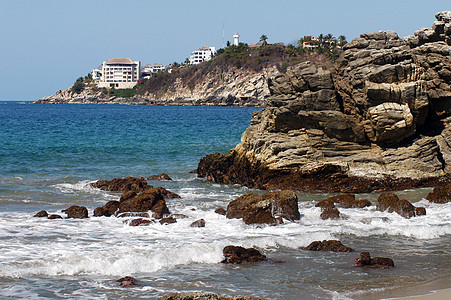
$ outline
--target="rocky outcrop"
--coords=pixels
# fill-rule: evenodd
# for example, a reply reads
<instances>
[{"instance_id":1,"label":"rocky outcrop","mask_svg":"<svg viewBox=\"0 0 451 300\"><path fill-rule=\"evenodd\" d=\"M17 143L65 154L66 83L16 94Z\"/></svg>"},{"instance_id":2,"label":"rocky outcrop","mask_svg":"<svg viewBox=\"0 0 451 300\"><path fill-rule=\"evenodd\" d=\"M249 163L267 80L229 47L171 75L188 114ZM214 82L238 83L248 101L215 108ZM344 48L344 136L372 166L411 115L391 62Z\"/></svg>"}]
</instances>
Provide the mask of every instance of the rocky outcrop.
<instances>
[{"instance_id":1,"label":"rocky outcrop","mask_svg":"<svg viewBox=\"0 0 451 300\"><path fill-rule=\"evenodd\" d=\"M181 78L177 78L174 84L170 85L164 92L152 93L149 92L129 98L112 97L94 86L86 86L84 90L78 94L71 91L71 88L64 91L57 91L55 95L45 97L34 102L35 103L53 103L60 104L64 103L75 104L128 104L151 105L212 105L235 106L261 106L265 105L265 101L270 95L267 79L278 69L274 66L266 68L259 72L250 71L237 68L230 68L226 73L220 69L209 71L204 78L195 82L194 86L184 83Z\"/></svg>"},{"instance_id":2,"label":"rocky outcrop","mask_svg":"<svg viewBox=\"0 0 451 300\"><path fill-rule=\"evenodd\" d=\"M336 240L324 240L322 241L315 241L303 248L304 250L317 251L323 251L342 252L354 252L354 250L353 249L342 244L340 241Z\"/></svg>"},{"instance_id":3,"label":"rocky outcrop","mask_svg":"<svg viewBox=\"0 0 451 300\"><path fill-rule=\"evenodd\" d=\"M436 14L437 20L430 29L421 29L413 36L402 39L393 31L382 31L363 34L346 45L342 54L332 69L312 62L304 62L288 69L287 73L274 75L269 81L270 96L266 109L254 113L250 125L242 135L241 143L228 153L208 155L200 161L197 171L198 175L215 182L236 183L259 189L290 189L312 192L366 192L378 190L389 190L428 186L450 181L451 147L451 23L448 18L450 11Z\"/></svg>"},{"instance_id":4,"label":"rocky outcrop","mask_svg":"<svg viewBox=\"0 0 451 300\"><path fill-rule=\"evenodd\" d=\"M371 258L369 252L363 252L360 254L360 258L355 259L355 266L368 268L385 269L390 269L394 267L394 263L392 259L388 258L380 257Z\"/></svg>"},{"instance_id":5,"label":"rocky outcrop","mask_svg":"<svg viewBox=\"0 0 451 300\"><path fill-rule=\"evenodd\" d=\"M130 276L125 276L125 277L118 279L117 282L119 282L122 287L129 286L137 285L135 278L134 278Z\"/></svg>"},{"instance_id":6,"label":"rocky outcrop","mask_svg":"<svg viewBox=\"0 0 451 300\"><path fill-rule=\"evenodd\" d=\"M223 250L224 259L221 263L242 264L254 262L258 262L267 260L266 256L262 254L257 250L253 248L246 248L239 246L226 246Z\"/></svg>"},{"instance_id":7,"label":"rocky outcrop","mask_svg":"<svg viewBox=\"0 0 451 300\"><path fill-rule=\"evenodd\" d=\"M190 224L190 227L195 227L199 228L201 227L205 227L206 223L204 219L201 219L197 220Z\"/></svg>"},{"instance_id":8,"label":"rocky outcrop","mask_svg":"<svg viewBox=\"0 0 451 300\"><path fill-rule=\"evenodd\" d=\"M377 210L382 211L386 211L386 209L389 213L396 212L401 216L405 218L410 218L416 216L417 212L421 215L425 215L426 211L424 207L416 207L411 204L408 200L400 200L396 194L392 193L384 193L379 196L377 200L378 201L377 206Z\"/></svg>"},{"instance_id":9,"label":"rocky outcrop","mask_svg":"<svg viewBox=\"0 0 451 300\"><path fill-rule=\"evenodd\" d=\"M261 196L255 193L248 193L230 202L227 208L226 217L230 219L233 218L242 218L246 224L277 224L279 219L284 218L292 221L300 219L300 214L298 210L298 199L295 193L292 191L285 190L266 193Z\"/></svg>"}]
</instances>

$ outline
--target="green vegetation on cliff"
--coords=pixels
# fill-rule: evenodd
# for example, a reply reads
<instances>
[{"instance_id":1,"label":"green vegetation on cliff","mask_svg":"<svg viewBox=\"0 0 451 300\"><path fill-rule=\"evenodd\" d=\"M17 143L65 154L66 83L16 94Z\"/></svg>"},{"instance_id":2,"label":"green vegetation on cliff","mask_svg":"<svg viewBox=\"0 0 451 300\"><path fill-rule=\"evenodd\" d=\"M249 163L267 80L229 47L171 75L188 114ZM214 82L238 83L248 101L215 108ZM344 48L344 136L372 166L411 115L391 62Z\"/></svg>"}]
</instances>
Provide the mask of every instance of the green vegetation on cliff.
<instances>
[{"instance_id":1,"label":"green vegetation on cliff","mask_svg":"<svg viewBox=\"0 0 451 300\"><path fill-rule=\"evenodd\" d=\"M276 66L281 73L285 73L288 67L303 61L313 61L322 65L328 66L332 66L333 62L340 54L341 50L326 43L318 44L318 47L310 49L303 48L300 42L298 46L290 45L286 46L282 44L264 44L259 47L251 47L247 44L241 43L237 46L233 45L219 49L214 57L210 60L197 65L184 65L174 64L171 73L164 71L156 74L144 83L138 94L147 92L156 95L157 97L162 95L179 79L181 83L187 86L191 89L206 76L210 72L224 73L236 70L240 70L250 72L260 72L265 68Z\"/></svg>"}]
</instances>

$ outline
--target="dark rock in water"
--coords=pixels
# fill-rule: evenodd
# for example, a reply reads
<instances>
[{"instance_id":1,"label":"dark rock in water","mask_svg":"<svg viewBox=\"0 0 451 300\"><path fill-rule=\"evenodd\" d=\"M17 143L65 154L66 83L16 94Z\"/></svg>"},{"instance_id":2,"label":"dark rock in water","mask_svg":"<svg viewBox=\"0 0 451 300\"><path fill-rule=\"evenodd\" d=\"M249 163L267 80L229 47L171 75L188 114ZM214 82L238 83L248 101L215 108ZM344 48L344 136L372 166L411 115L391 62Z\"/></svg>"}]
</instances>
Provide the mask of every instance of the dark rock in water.
<instances>
[{"instance_id":1,"label":"dark rock in water","mask_svg":"<svg viewBox=\"0 0 451 300\"><path fill-rule=\"evenodd\" d=\"M415 210L415 215L417 216L421 216L426 215L426 209L423 207L416 207Z\"/></svg>"},{"instance_id":2,"label":"dark rock in water","mask_svg":"<svg viewBox=\"0 0 451 300\"><path fill-rule=\"evenodd\" d=\"M142 192L148 185L145 179L141 177L142 178L130 177L124 178L115 178L109 181L107 180L101 180L91 183L91 186L107 191L113 191L120 192L129 191Z\"/></svg>"},{"instance_id":3,"label":"dark rock in water","mask_svg":"<svg viewBox=\"0 0 451 300\"><path fill-rule=\"evenodd\" d=\"M390 269L394 267L394 263L392 259L388 258L379 257L371 258L369 252L363 252L359 255L362 257L356 259L355 262L355 266L369 268L386 269Z\"/></svg>"},{"instance_id":4,"label":"dark rock in water","mask_svg":"<svg viewBox=\"0 0 451 300\"><path fill-rule=\"evenodd\" d=\"M56 214L52 214L48 216L48 219L63 219L60 215Z\"/></svg>"},{"instance_id":5,"label":"dark rock in water","mask_svg":"<svg viewBox=\"0 0 451 300\"><path fill-rule=\"evenodd\" d=\"M331 208L335 207L335 205L342 208L361 208L369 206L371 206L371 202L368 200L357 200L355 199L355 195L351 194L340 194L342 195L337 195L326 199L321 201L317 204L316 203L315 207L321 207L322 209L327 208L325 207Z\"/></svg>"},{"instance_id":6,"label":"dark rock in water","mask_svg":"<svg viewBox=\"0 0 451 300\"><path fill-rule=\"evenodd\" d=\"M447 184L447 185L435 187L432 192L427 195L426 199L434 203L446 203L451 201L451 184Z\"/></svg>"},{"instance_id":7,"label":"dark rock in water","mask_svg":"<svg viewBox=\"0 0 451 300\"><path fill-rule=\"evenodd\" d=\"M155 189L158 189L162 194L165 198L166 199L182 198L179 195L166 189L162 187L158 187Z\"/></svg>"},{"instance_id":8,"label":"dark rock in water","mask_svg":"<svg viewBox=\"0 0 451 300\"><path fill-rule=\"evenodd\" d=\"M221 215L226 215L227 213L227 211L223 208L219 208L214 211L214 212Z\"/></svg>"},{"instance_id":9,"label":"dark rock in water","mask_svg":"<svg viewBox=\"0 0 451 300\"><path fill-rule=\"evenodd\" d=\"M137 192L133 191L126 191L124 192L123 192L120 198L119 202L121 203L126 200L130 199L136 196L137 194Z\"/></svg>"},{"instance_id":10,"label":"dark rock in water","mask_svg":"<svg viewBox=\"0 0 451 300\"><path fill-rule=\"evenodd\" d=\"M172 217L163 218L159 221L161 225L162 224L163 226L163 224L165 225L175 223L177 222L175 218L171 216Z\"/></svg>"},{"instance_id":11,"label":"dark rock in water","mask_svg":"<svg viewBox=\"0 0 451 300\"><path fill-rule=\"evenodd\" d=\"M158 175L153 175L147 178L148 180L163 181L172 181L172 178L167 174L163 173Z\"/></svg>"},{"instance_id":12,"label":"dark rock in water","mask_svg":"<svg viewBox=\"0 0 451 300\"><path fill-rule=\"evenodd\" d=\"M304 250L319 251L324 251L343 252L353 252L355 251L351 248L343 245L340 241L336 240L324 240L322 241L315 241L303 248Z\"/></svg>"},{"instance_id":13,"label":"dark rock in water","mask_svg":"<svg viewBox=\"0 0 451 300\"><path fill-rule=\"evenodd\" d=\"M145 212L126 212L118 214L117 213L117 217L121 218L126 217L135 217L150 218L150 217L149 213Z\"/></svg>"},{"instance_id":14,"label":"dark rock in water","mask_svg":"<svg viewBox=\"0 0 451 300\"><path fill-rule=\"evenodd\" d=\"M119 282L122 287L131 286L133 285L137 285L136 282L135 278L134 278L130 276L126 276L126 277L121 278L116 281Z\"/></svg>"},{"instance_id":15,"label":"dark rock in water","mask_svg":"<svg viewBox=\"0 0 451 300\"><path fill-rule=\"evenodd\" d=\"M335 208L325 208L322 212L320 216L323 220L331 219L332 220L341 218L340 217L340 213L338 209L334 207Z\"/></svg>"},{"instance_id":16,"label":"dark rock in water","mask_svg":"<svg viewBox=\"0 0 451 300\"><path fill-rule=\"evenodd\" d=\"M119 201L110 201L102 207L97 207L94 211L93 215L96 216L104 216L108 217L114 215L116 215L115 214L119 207L120 203Z\"/></svg>"},{"instance_id":17,"label":"dark rock in water","mask_svg":"<svg viewBox=\"0 0 451 300\"><path fill-rule=\"evenodd\" d=\"M161 189L151 188L147 188L147 189L133 197L129 197L121 202L120 202L117 213L118 214L125 212L145 212L152 211L155 215L156 218L161 218L164 214L169 214L169 210L166 205L166 202L162 193Z\"/></svg>"},{"instance_id":18,"label":"dark rock in water","mask_svg":"<svg viewBox=\"0 0 451 300\"><path fill-rule=\"evenodd\" d=\"M88 211L86 207L80 206L72 206L67 209L61 211L64 213L66 213L68 218L78 218L76 219L88 218Z\"/></svg>"},{"instance_id":19,"label":"dark rock in water","mask_svg":"<svg viewBox=\"0 0 451 300\"><path fill-rule=\"evenodd\" d=\"M155 221L152 222L151 220L147 220L140 218L132 220L129 224L131 226L145 226L155 222Z\"/></svg>"},{"instance_id":20,"label":"dark rock in water","mask_svg":"<svg viewBox=\"0 0 451 300\"><path fill-rule=\"evenodd\" d=\"M223 249L223 253L225 258L221 263L243 264L247 263L263 261L267 260L266 256L262 254L257 250L253 248L246 248L239 246L235 246L229 245L231 246L227 246Z\"/></svg>"},{"instance_id":21,"label":"dark rock in water","mask_svg":"<svg viewBox=\"0 0 451 300\"><path fill-rule=\"evenodd\" d=\"M377 208L379 211L383 211L388 210L388 212L395 212L405 218L410 218L415 216L415 208L409 201L405 200L400 200L396 194L392 193L384 193L379 196L377 202L378 200Z\"/></svg>"},{"instance_id":22,"label":"dark rock in water","mask_svg":"<svg viewBox=\"0 0 451 300\"><path fill-rule=\"evenodd\" d=\"M48 217L48 213L44 210L43 210L39 212L34 215L34 217Z\"/></svg>"},{"instance_id":23,"label":"dark rock in water","mask_svg":"<svg viewBox=\"0 0 451 300\"><path fill-rule=\"evenodd\" d=\"M323 210L329 208L335 208L335 205L333 200L329 199L324 199L326 200L322 200L315 205L315 207L319 207Z\"/></svg>"},{"instance_id":24,"label":"dark rock in water","mask_svg":"<svg viewBox=\"0 0 451 300\"><path fill-rule=\"evenodd\" d=\"M298 199L296 195L293 191L275 191L264 194L261 196L255 193L248 193L230 202L227 208L226 218L243 218L243 221L247 224L276 224L276 218L284 218L292 221L301 219L298 209Z\"/></svg>"},{"instance_id":25,"label":"dark rock in water","mask_svg":"<svg viewBox=\"0 0 451 300\"><path fill-rule=\"evenodd\" d=\"M390 208L395 206L399 200L399 198L396 194L392 193L384 193L380 195L377 200L378 201L377 206L377 210L382 211L384 211Z\"/></svg>"},{"instance_id":26,"label":"dark rock in water","mask_svg":"<svg viewBox=\"0 0 451 300\"><path fill-rule=\"evenodd\" d=\"M195 221L189 225L191 226L189 227L205 227L206 223L204 219L200 219L196 221Z\"/></svg>"},{"instance_id":27,"label":"dark rock in water","mask_svg":"<svg viewBox=\"0 0 451 300\"><path fill-rule=\"evenodd\" d=\"M251 296L240 296L230 297L222 296L215 294L211 293L195 292L191 292L187 293L174 293L164 297L158 299L161 300L267 300L264 298L257 297Z\"/></svg>"}]
</instances>

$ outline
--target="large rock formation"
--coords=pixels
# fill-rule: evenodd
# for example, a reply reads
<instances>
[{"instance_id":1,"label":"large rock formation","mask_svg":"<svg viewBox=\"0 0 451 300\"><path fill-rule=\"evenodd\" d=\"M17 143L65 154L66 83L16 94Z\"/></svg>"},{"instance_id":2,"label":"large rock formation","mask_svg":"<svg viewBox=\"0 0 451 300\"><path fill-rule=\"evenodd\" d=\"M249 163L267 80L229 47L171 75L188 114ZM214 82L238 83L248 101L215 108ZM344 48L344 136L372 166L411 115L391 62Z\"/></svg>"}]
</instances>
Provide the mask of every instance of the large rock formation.
<instances>
[{"instance_id":1,"label":"large rock formation","mask_svg":"<svg viewBox=\"0 0 451 300\"><path fill-rule=\"evenodd\" d=\"M227 154L211 154L201 160L197 174L214 182L237 183L256 188L289 188L303 191L358 192L377 190L388 190L429 185L449 180L451 157L451 45L451 12L443 12L436 15L437 20L432 27L419 30L412 36L401 39L394 31L382 31L363 34L346 45L342 54L332 69L310 62L305 62L291 68L284 74L277 74L269 80L271 95L266 109L254 113L250 125L242 136L241 143Z\"/></svg>"}]
</instances>

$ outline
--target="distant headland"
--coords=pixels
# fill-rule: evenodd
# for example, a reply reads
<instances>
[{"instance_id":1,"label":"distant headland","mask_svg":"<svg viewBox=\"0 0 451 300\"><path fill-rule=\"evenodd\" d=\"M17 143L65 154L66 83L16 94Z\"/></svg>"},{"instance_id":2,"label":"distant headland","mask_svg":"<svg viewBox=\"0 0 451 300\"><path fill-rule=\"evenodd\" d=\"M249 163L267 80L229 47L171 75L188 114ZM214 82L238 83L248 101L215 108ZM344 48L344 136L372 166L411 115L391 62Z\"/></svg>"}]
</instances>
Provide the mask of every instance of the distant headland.
<instances>
[{"instance_id":1,"label":"distant headland","mask_svg":"<svg viewBox=\"0 0 451 300\"><path fill-rule=\"evenodd\" d=\"M342 52L342 48L346 43L346 37L341 35L337 39L331 34L315 36L305 36L299 39L295 45L286 45L282 43L272 44L267 43L268 36L262 35L259 42L254 44L239 43L239 35L235 32L233 43L227 42L227 46L216 51L215 47L204 46L193 51L190 57L182 63L173 63L167 66L158 63L148 64L141 68L141 61L135 61L129 58L111 58L105 61L98 67L90 72L87 76L78 78L70 88L63 90L57 91L55 95L45 97L33 103L114 104L172 105L208 105L231 106L264 106L270 94L267 80L278 72L285 73L288 68L304 61L313 61L330 68Z\"/></svg>"}]
</instances>

